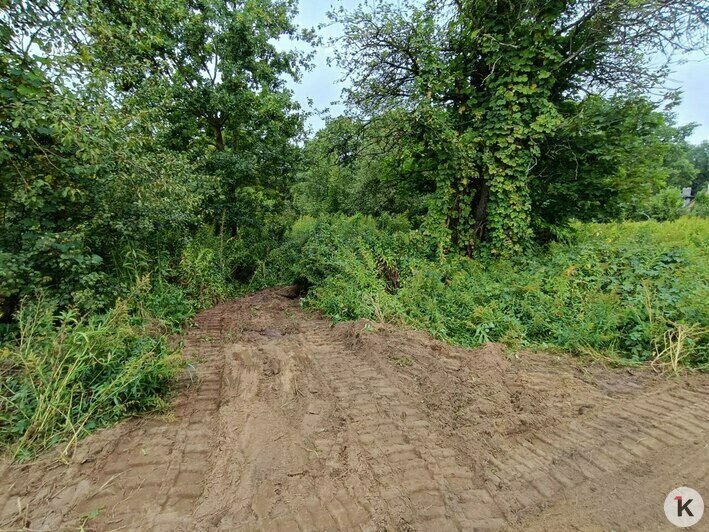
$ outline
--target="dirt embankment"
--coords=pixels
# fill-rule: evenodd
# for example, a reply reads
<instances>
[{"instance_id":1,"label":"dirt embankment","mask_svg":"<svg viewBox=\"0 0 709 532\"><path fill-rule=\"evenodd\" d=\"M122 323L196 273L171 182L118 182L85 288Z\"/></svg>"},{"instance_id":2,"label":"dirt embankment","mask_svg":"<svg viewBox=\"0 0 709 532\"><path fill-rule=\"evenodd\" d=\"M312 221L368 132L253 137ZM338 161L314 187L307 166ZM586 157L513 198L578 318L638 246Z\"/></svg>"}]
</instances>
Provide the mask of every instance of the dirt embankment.
<instances>
[{"instance_id":1,"label":"dirt embankment","mask_svg":"<svg viewBox=\"0 0 709 532\"><path fill-rule=\"evenodd\" d=\"M614 371L581 365L571 358L529 353L510 356L497 344L473 350L454 349L421 333L361 322L337 325L301 309L285 290L267 290L217 307L199 315L198 326L185 335L185 350L192 363L170 416L131 420L83 440L69 466L47 458L31 465L0 465L0 528L43 530L74 529L119 530L490 530L494 529L583 530L669 529L661 507L667 492L683 484L709 495L709 377L702 375L667 380L642 372Z\"/></svg>"}]
</instances>

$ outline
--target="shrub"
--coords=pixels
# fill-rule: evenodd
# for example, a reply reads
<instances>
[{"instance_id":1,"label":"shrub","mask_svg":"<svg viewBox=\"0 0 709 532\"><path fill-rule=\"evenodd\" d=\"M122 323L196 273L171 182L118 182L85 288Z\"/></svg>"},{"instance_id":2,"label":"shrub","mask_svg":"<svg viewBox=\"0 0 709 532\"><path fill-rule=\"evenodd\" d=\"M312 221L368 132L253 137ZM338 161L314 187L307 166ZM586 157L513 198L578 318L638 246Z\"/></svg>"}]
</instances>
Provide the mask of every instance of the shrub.
<instances>
[{"instance_id":1,"label":"shrub","mask_svg":"<svg viewBox=\"0 0 709 532\"><path fill-rule=\"evenodd\" d=\"M104 310L110 307L126 286L121 274L127 254L140 253L149 267L155 267L152 259L166 253L178 257L184 239L202 219L203 203L211 180L198 174L186 156L161 148L152 136L140 128L138 117L126 117L106 101L90 104L64 91L51 89L45 78L32 97L6 100L8 91L1 91L0 100L8 110L2 117L4 139L0 155L0 163L6 171L0 183L0 198L3 214L0 224L0 320L10 322L21 300L41 289L65 306L80 307L84 310Z\"/></svg>"},{"instance_id":2,"label":"shrub","mask_svg":"<svg viewBox=\"0 0 709 532\"><path fill-rule=\"evenodd\" d=\"M118 302L110 312L83 317L74 311L58 311L55 304L40 299L22 306L18 314L19 332L17 339L0 350L0 445L17 459L26 459L62 441L67 442L62 453L68 453L77 440L96 428L105 426L132 414L165 406L164 396L181 363L181 357L168 347L164 337L153 337L148 332L144 321L131 316L127 302Z\"/></svg>"},{"instance_id":3,"label":"shrub","mask_svg":"<svg viewBox=\"0 0 709 532\"><path fill-rule=\"evenodd\" d=\"M211 306L225 299L233 293L229 255L229 250L233 245L233 241L224 235L214 235L210 228L204 228L192 238L183 251L179 266L179 283L184 289L188 297L194 300L197 308L205 308Z\"/></svg>"},{"instance_id":4,"label":"shrub","mask_svg":"<svg viewBox=\"0 0 709 532\"><path fill-rule=\"evenodd\" d=\"M419 231L395 231L366 216L341 217L305 218L296 223L283 246L272 253L267 262L271 282L297 282L312 287L304 303L338 319L368 318L401 322L429 331L438 338L465 346L474 346L487 341L503 341L516 347L525 345L568 350L575 353L594 353L629 363L650 361L665 351L669 338L682 338L683 364L702 366L709 364L709 340L706 327L709 322L709 251L709 221L685 217L674 222L649 222L578 225L573 240L514 260L472 260L455 256L439 256L435 243Z\"/></svg>"},{"instance_id":5,"label":"shrub","mask_svg":"<svg viewBox=\"0 0 709 532\"><path fill-rule=\"evenodd\" d=\"M691 206L690 214L693 216L709 218L709 192L703 191L697 194Z\"/></svg>"},{"instance_id":6,"label":"shrub","mask_svg":"<svg viewBox=\"0 0 709 532\"><path fill-rule=\"evenodd\" d=\"M157 319L165 329L175 333L179 332L182 326L186 323L201 309L199 301L190 298L184 288L173 283L168 282L163 278L159 278L151 284L141 293L137 294L131 299L140 305L141 315L148 319Z\"/></svg>"},{"instance_id":7,"label":"shrub","mask_svg":"<svg viewBox=\"0 0 709 532\"><path fill-rule=\"evenodd\" d=\"M648 207L648 214L654 219L658 221L670 221L678 219L681 216L683 208L683 202L680 191L674 188L665 188L651 198Z\"/></svg>"}]
</instances>

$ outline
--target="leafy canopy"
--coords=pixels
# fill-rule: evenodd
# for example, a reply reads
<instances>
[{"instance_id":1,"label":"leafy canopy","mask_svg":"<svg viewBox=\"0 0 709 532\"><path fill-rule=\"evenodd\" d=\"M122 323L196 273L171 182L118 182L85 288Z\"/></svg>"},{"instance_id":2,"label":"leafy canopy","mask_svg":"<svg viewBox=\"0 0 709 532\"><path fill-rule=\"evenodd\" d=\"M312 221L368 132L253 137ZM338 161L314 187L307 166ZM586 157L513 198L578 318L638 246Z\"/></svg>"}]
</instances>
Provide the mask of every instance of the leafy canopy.
<instances>
[{"instance_id":1,"label":"leafy canopy","mask_svg":"<svg viewBox=\"0 0 709 532\"><path fill-rule=\"evenodd\" d=\"M532 236L532 199L529 186L536 175L544 144L565 122L564 102L580 100L581 94L606 90L623 91L660 86L668 65L654 66L650 54L658 50L691 49L706 42L709 8L704 3L681 0L673 2L602 0L565 1L561 0L455 0L443 2L382 2L332 14L332 18L345 26L337 58L351 75L353 87L346 92L351 106L367 118L387 110L405 109L422 132L424 157L438 161L438 216L449 233L452 244L470 255L482 245L494 254L519 254Z\"/></svg>"}]
</instances>

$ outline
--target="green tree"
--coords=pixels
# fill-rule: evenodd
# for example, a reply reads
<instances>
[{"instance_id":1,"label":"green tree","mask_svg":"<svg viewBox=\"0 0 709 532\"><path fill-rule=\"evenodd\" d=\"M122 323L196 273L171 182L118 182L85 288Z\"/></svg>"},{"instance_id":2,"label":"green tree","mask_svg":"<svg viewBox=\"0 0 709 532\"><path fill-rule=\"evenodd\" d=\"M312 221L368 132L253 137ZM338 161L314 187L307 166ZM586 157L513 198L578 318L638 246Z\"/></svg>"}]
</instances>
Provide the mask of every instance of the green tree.
<instances>
[{"instance_id":1,"label":"green tree","mask_svg":"<svg viewBox=\"0 0 709 532\"><path fill-rule=\"evenodd\" d=\"M678 219L682 212L683 200L679 189L669 187L664 189L650 199L648 203L648 212L651 217L659 221L670 221Z\"/></svg>"},{"instance_id":2,"label":"green tree","mask_svg":"<svg viewBox=\"0 0 709 532\"><path fill-rule=\"evenodd\" d=\"M87 40L99 69L104 69L119 91L125 105L151 110L154 116L153 125L161 142L172 150L189 152L203 163L204 172L217 177L220 187L210 203L216 223L225 222L234 235L246 224L259 225L254 212L244 212L238 199L245 187L269 201L275 201L287 191L300 151L297 145L303 134L303 114L285 84L285 75L299 80L301 70L308 65L308 54L295 51L279 51L273 42L281 38L313 40L312 33L299 31L292 21L298 3L293 0L247 0L234 2L225 0L185 1L166 0L153 3L136 0L121 3L87 0L90 15L87 21Z\"/></svg>"},{"instance_id":3,"label":"green tree","mask_svg":"<svg viewBox=\"0 0 709 532\"><path fill-rule=\"evenodd\" d=\"M294 202L301 212L312 215L335 213L380 215L384 213L409 215L415 219L425 215L426 205L425 198L434 190L435 184L425 170L423 161L413 161L412 152L416 150L416 140L412 135L413 131L405 129L407 121L400 113L387 113L366 124L358 120L345 117L340 117L331 121L310 140L305 144L303 167L293 188Z\"/></svg>"},{"instance_id":4,"label":"green tree","mask_svg":"<svg viewBox=\"0 0 709 532\"><path fill-rule=\"evenodd\" d=\"M707 192L707 188L709 185L709 141L704 141L698 145L691 147L689 157L697 172L696 176L691 185L694 194L697 194L701 192Z\"/></svg>"},{"instance_id":5,"label":"green tree","mask_svg":"<svg viewBox=\"0 0 709 532\"><path fill-rule=\"evenodd\" d=\"M303 116L284 84L283 75L298 76L308 54L278 51L272 42L282 36L313 38L310 33L300 34L291 21L296 9L293 1L248 0L243 2L173 0L110 2L98 0L74 0L58 3L35 0L10 2L0 16L0 141L2 232L0 238L0 301L4 320L10 320L21 298L44 288L63 305L103 306L127 289L137 271L151 271L164 262L178 263L181 251L197 227L206 222L249 242L234 244L233 276L248 277L258 256L265 254L278 234L292 172L299 159Z\"/></svg>"},{"instance_id":6,"label":"green tree","mask_svg":"<svg viewBox=\"0 0 709 532\"><path fill-rule=\"evenodd\" d=\"M437 186L441 213L454 245L471 254L484 242L493 254L515 254L530 240L532 223L530 184L542 153L541 146L563 123L562 103L586 92L610 88L616 91L657 86L666 72L665 66L653 67L649 54L660 49L693 48L704 35L709 8L702 3L680 0L673 2L602 0L537 0L526 2L507 0L455 0L444 2L381 2L372 7L334 13L332 18L345 25L338 60L352 75L352 88L347 92L350 104L367 116L398 108L406 108L424 133L426 157L437 160L440 170Z\"/></svg>"},{"instance_id":7,"label":"green tree","mask_svg":"<svg viewBox=\"0 0 709 532\"><path fill-rule=\"evenodd\" d=\"M63 87L49 82L45 74L28 59L4 53L0 67L0 198L0 298L3 320L9 320L23 297L44 288L63 305L78 303L95 307L110 303L121 289L116 273L125 265L127 252L149 251L154 258L165 253L176 253L185 237L200 220L202 181L187 158L162 149L135 127L136 120L116 111L109 102L81 98Z\"/></svg>"},{"instance_id":8,"label":"green tree","mask_svg":"<svg viewBox=\"0 0 709 532\"><path fill-rule=\"evenodd\" d=\"M135 280L124 275L127 266L136 267L137 257L152 257L152 268L163 255L175 256L192 229L200 223L203 192L208 181L196 172L193 163L183 155L165 150L155 139L141 114L118 108L99 77L94 77L81 58L83 48L75 42L76 22L57 11L59 7L51 2L11 2L0 16L0 302L1 321L11 321L21 299L42 290L64 307L77 304L84 308L98 308L111 304L115 297L124 293Z\"/></svg>"},{"instance_id":9,"label":"green tree","mask_svg":"<svg viewBox=\"0 0 709 532\"><path fill-rule=\"evenodd\" d=\"M598 96L589 96L578 102L570 100L558 107L566 119L541 147L542 156L536 169L535 178L531 184L533 223L537 236L545 240L564 231L570 220L593 221L606 221L647 216L646 204L653 195L669 184L677 187L692 180L694 171L688 159L685 139L693 127L674 128L671 116L658 110L657 105L642 97L622 97L602 98Z\"/></svg>"}]
</instances>

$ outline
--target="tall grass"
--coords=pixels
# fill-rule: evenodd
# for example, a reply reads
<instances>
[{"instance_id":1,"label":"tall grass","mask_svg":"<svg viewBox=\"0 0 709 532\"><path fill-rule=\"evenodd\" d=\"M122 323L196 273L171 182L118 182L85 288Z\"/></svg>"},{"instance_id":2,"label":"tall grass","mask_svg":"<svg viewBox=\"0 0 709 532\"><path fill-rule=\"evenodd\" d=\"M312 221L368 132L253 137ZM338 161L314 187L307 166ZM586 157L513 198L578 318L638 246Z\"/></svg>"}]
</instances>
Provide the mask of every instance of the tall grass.
<instances>
[{"instance_id":1,"label":"tall grass","mask_svg":"<svg viewBox=\"0 0 709 532\"><path fill-rule=\"evenodd\" d=\"M61 305L41 297L26 301L0 341L0 386L0 451L18 460L25 460L60 443L59 451L63 457L71 453L77 441L95 429L109 425L125 417L146 411L164 409L170 384L181 366L181 355L167 346L166 334L178 332L199 311L248 289L236 283L235 272L250 272L256 258L241 240L214 233L213 228L203 228L185 243L178 260L168 260L167 256L149 259L144 252L130 250L119 269L120 279L114 284L121 287L114 296L124 296L113 308L92 304L68 310L66 301Z\"/></svg>"},{"instance_id":2,"label":"tall grass","mask_svg":"<svg viewBox=\"0 0 709 532\"><path fill-rule=\"evenodd\" d=\"M133 413L164 408L164 396L181 363L180 355L168 347L164 337L154 337L146 331L144 321L132 316L125 301L120 302L110 311L99 315L81 316L73 311L60 311L50 302L40 299L23 306L18 315L19 331L16 341L0 349L0 444L15 460L24 460L62 441L61 456L69 455L78 440L96 428L105 426Z\"/></svg>"},{"instance_id":3,"label":"tall grass","mask_svg":"<svg viewBox=\"0 0 709 532\"><path fill-rule=\"evenodd\" d=\"M441 255L436 241L420 231L391 230L391 224L360 216L305 219L296 225L286 243L269 257L270 282L301 282L311 287L306 303L338 320L365 318L394 321L430 331L433 335L457 345L474 346L487 341L501 341L517 348L532 347L593 354L618 363L634 364L655 361L654 366L660 370L709 366L709 219L683 218L676 221L578 225L574 239L514 260L470 260L454 255Z\"/></svg>"}]
</instances>

